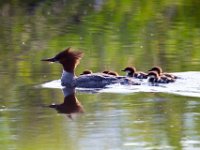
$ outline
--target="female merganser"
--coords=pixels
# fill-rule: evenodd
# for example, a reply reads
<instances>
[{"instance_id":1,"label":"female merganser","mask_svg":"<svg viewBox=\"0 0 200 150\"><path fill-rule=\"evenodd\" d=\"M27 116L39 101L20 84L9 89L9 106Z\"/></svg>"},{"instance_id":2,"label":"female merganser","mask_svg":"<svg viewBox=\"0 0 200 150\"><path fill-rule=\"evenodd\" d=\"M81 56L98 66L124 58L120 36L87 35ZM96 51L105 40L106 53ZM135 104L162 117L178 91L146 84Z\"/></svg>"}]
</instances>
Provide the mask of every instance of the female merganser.
<instances>
[{"instance_id":1,"label":"female merganser","mask_svg":"<svg viewBox=\"0 0 200 150\"><path fill-rule=\"evenodd\" d=\"M42 59L42 61L57 62L59 62L63 67L63 72L61 78L61 84L62 86L73 87L92 88L103 88L108 85L113 84L119 83L122 84L126 84L137 85L140 83L137 83L134 81L128 78L124 77L117 77L110 75L95 73L84 75L82 75L78 77L75 76L75 69L78 64L80 59L83 57L83 52L71 51L71 48L67 48L67 49L57 54L55 57L46 59Z\"/></svg>"},{"instance_id":2,"label":"female merganser","mask_svg":"<svg viewBox=\"0 0 200 150\"><path fill-rule=\"evenodd\" d=\"M156 66L154 67L153 67L149 70L147 71L155 71L159 74L158 75L162 77L163 76L173 79L177 79L178 77L174 75L164 72L164 74L161 67Z\"/></svg>"},{"instance_id":3,"label":"female merganser","mask_svg":"<svg viewBox=\"0 0 200 150\"><path fill-rule=\"evenodd\" d=\"M147 76L148 76L148 82L152 84L153 85L157 85L159 83L167 83L174 82L174 79L173 79L166 77L160 77L158 73L155 71L150 71Z\"/></svg>"},{"instance_id":4,"label":"female merganser","mask_svg":"<svg viewBox=\"0 0 200 150\"><path fill-rule=\"evenodd\" d=\"M136 68L134 67L127 67L121 71L126 72L126 76L130 77L134 77L140 79L147 79L147 74L143 72L136 72Z\"/></svg>"}]
</instances>

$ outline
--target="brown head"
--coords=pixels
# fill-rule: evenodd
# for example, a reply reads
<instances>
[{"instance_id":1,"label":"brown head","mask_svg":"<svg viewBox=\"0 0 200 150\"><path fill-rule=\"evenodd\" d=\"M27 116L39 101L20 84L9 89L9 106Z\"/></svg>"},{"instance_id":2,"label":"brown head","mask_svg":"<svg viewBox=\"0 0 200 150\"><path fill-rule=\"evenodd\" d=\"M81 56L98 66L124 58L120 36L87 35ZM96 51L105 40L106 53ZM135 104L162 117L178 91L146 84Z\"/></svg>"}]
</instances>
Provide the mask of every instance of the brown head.
<instances>
[{"instance_id":1,"label":"brown head","mask_svg":"<svg viewBox=\"0 0 200 150\"><path fill-rule=\"evenodd\" d=\"M111 71L108 70L106 70L101 73L107 74Z\"/></svg>"},{"instance_id":2,"label":"brown head","mask_svg":"<svg viewBox=\"0 0 200 150\"><path fill-rule=\"evenodd\" d=\"M112 75L115 76L118 76L118 73L113 71L106 70L101 73Z\"/></svg>"},{"instance_id":3,"label":"brown head","mask_svg":"<svg viewBox=\"0 0 200 150\"><path fill-rule=\"evenodd\" d=\"M159 80L159 76L157 72L155 71L150 71L147 76L148 78L148 82L152 84L152 85L157 84L155 83Z\"/></svg>"},{"instance_id":4,"label":"brown head","mask_svg":"<svg viewBox=\"0 0 200 150\"><path fill-rule=\"evenodd\" d=\"M155 71L150 71L147 76L150 77L158 79L159 77L158 73Z\"/></svg>"},{"instance_id":5,"label":"brown head","mask_svg":"<svg viewBox=\"0 0 200 150\"><path fill-rule=\"evenodd\" d=\"M108 73L109 75L118 76L118 73L113 71L109 71Z\"/></svg>"},{"instance_id":6,"label":"brown head","mask_svg":"<svg viewBox=\"0 0 200 150\"><path fill-rule=\"evenodd\" d=\"M78 51L71 51L71 48L68 48L63 51L59 53L54 57L46 59L42 59L42 61L57 62L61 63L62 64L65 71L70 72L74 72L74 70L78 64L80 59L83 57L83 53Z\"/></svg>"},{"instance_id":7,"label":"brown head","mask_svg":"<svg viewBox=\"0 0 200 150\"><path fill-rule=\"evenodd\" d=\"M158 73L158 75L161 75L162 73L162 68L158 66L156 66L147 71L154 71Z\"/></svg>"},{"instance_id":8,"label":"brown head","mask_svg":"<svg viewBox=\"0 0 200 150\"><path fill-rule=\"evenodd\" d=\"M134 67L127 67L124 69L120 71L122 71L127 73L127 76L132 77L133 77L134 73L136 72L136 68Z\"/></svg>"},{"instance_id":9,"label":"brown head","mask_svg":"<svg viewBox=\"0 0 200 150\"><path fill-rule=\"evenodd\" d=\"M83 71L80 75L92 74L92 71L90 70L87 70Z\"/></svg>"}]
</instances>

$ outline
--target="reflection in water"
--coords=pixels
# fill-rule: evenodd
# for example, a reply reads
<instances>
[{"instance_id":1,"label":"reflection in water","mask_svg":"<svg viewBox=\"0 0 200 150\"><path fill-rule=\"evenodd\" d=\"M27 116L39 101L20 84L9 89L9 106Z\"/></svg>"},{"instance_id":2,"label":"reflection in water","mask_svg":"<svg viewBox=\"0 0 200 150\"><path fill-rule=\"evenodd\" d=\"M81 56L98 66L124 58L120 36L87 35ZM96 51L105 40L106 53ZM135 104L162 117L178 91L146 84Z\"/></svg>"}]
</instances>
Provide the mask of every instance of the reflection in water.
<instances>
[{"instance_id":1,"label":"reflection in water","mask_svg":"<svg viewBox=\"0 0 200 150\"><path fill-rule=\"evenodd\" d=\"M52 104L48 107L56 109L58 113L62 113L67 114L68 117L71 118L72 118L72 114L82 113L84 112L83 108L81 104L78 100L75 95L75 89L73 88L68 88L66 87L61 90L63 90L64 98L64 102L60 104Z\"/></svg>"}]
</instances>

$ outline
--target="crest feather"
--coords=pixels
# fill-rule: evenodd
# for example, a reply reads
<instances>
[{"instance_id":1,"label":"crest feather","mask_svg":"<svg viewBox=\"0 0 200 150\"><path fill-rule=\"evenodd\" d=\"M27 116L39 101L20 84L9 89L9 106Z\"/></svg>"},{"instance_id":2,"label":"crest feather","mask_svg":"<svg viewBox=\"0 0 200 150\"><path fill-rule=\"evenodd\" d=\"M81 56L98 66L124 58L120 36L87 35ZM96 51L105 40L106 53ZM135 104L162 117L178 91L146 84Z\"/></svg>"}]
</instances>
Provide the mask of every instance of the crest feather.
<instances>
[{"instance_id":1,"label":"crest feather","mask_svg":"<svg viewBox=\"0 0 200 150\"><path fill-rule=\"evenodd\" d=\"M66 55L77 60L81 59L83 57L84 53L79 51L73 51L71 47L68 48L64 51L68 54Z\"/></svg>"}]
</instances>

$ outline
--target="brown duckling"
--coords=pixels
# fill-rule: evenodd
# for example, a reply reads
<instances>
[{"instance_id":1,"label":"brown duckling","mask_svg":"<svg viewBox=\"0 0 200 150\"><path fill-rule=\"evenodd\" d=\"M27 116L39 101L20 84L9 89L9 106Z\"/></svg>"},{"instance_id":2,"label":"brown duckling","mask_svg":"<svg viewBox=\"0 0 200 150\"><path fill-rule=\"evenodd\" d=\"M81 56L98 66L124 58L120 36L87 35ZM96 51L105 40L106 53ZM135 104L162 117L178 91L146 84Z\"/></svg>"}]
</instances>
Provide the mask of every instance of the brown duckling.
<instances>
[{"instance_id":1,"label":"brown duckling","mask_svg":"<svg viewBox=\"0 0 200 150\"><path fill-rule=\"evenodd\" d=\"M154 67L153 67L149 70L147 71L156 71L157 72L159 76L165 76L173 79L177 79L178 77L172 74L164 72L164 74L161 67L157 66L156 66Z\"/></svg>"},{"instance_id":2,"label":"brown duckling","mask_svg":"<svg viewBox=\"0 0 200 150\"><path fill-rule=\"evenodd\" d=\"M134 77L140 79L147 79L147 74L143 72L136 72L136 68L134 67L127 67L121 71L126 72L126 76L130 77Z\"/></svg>"}]
</instances>

